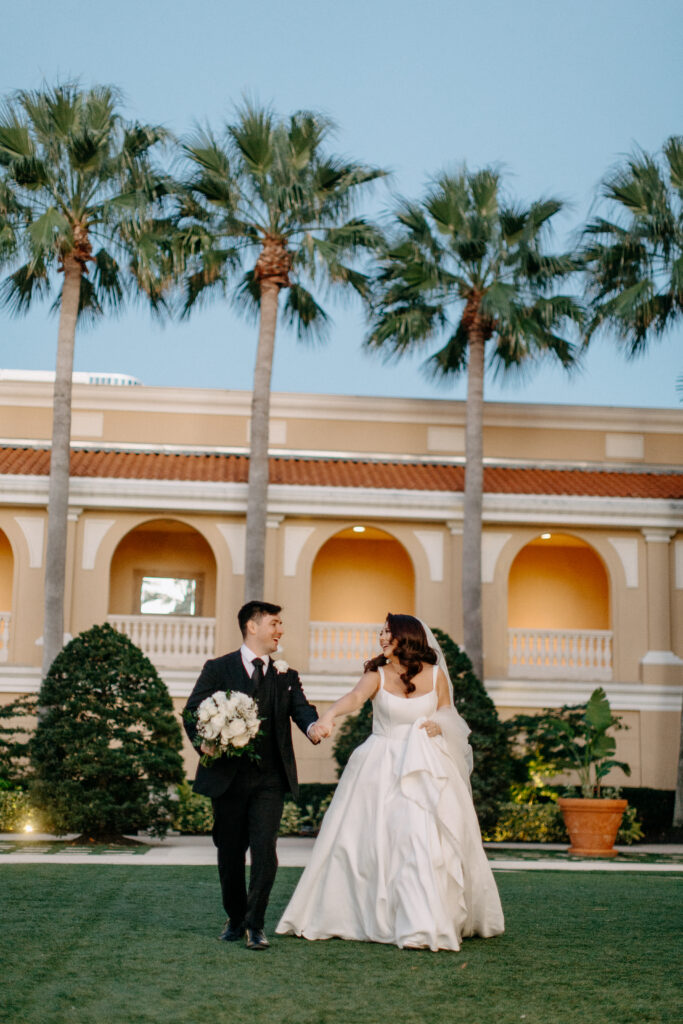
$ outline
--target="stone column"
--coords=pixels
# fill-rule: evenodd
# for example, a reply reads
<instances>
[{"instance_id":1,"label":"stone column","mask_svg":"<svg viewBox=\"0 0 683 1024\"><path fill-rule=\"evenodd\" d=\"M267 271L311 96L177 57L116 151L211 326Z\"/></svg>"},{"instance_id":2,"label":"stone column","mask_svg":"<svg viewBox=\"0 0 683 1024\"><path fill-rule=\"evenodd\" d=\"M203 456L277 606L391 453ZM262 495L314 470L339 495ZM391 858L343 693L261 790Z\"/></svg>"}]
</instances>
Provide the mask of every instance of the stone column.
<instances>
[{"instance_id":1,"label":"stone column","mask_svg":"<svg viewBox=\"0 0 683 1024\"><path fill-rule=\"evenodd\" d=\"M68 509L67 522L67 536L65 582L64 605L64 644L72 638L74 630L74 616L73 597L76 587L75 577L77 572L76 555L76 536L79 521L83 513L83 508L70 505ZM89 622L84 628L89 628L95 623Z\"/></svg>"},{"instance_id":2,"label":"stone column","mask_svg":"<svg viewBox=\"0 0 683 1024\"><path fill-rule=\"evenodd\" d=\"M281 555L280 551L281 543L281 534L280 527L284 519L283 515L268 513L266 524L265 576L264 597L265 601L278 602L277 596L281 589Z\"/></svg>"},{"instance_id":3,"label":"stone column","mask_svg":"<svg viewBox=\"0 0 683 1024\"><path fill-rule=\"evenodd\" d=\"M676 531L662 528L646 528L642 530L646 543L647 615L648 650L641 661L641 678L644 683L675 684L683 682L683 660L672 652L671 611L670 541Z\"/></svg>"},{"instance_id":4,"label":"stone column","mask_svg":"<svg viewBox=\"0 0 683 1024\"><path fill-rule=\"evenodd\" d=\"M450 584L450 611L448 627L449 634L458 644L462 644L463 630L462 597L462 550L463 522L461 518L448 520L446 524L449 530L451 538L451 556L449 568Z\"/></svg>"}]
</instances>

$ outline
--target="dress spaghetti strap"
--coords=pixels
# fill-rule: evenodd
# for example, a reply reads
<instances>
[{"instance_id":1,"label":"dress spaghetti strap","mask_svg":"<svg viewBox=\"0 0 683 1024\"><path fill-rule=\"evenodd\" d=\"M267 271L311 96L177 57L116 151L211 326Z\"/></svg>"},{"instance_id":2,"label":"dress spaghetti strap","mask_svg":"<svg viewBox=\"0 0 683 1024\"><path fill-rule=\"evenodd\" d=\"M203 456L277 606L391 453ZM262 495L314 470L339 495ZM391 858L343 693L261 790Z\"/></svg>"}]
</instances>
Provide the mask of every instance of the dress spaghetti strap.
<instances>
[{"instance_id":1,"label":"dress spaghetti strap","mask_svg":"<svg viewBox=\"0 0 683 1024\"><path fill-rule=\"evenodd\" d=\"M434 663L433 670L433 682L432 691L436 691L437 685L438 665Z\"/></svg>"},{"instance_id":2,"label":"dress spaghetti strap","mask_svg":"<svg viewBox=\"0 0 683 1024\"><path fill-rule=\"evenodd\" d=\"M378 666L378 670L380 678L380 685L379 689L384 690L385 688L384 684L385 680L384 675L384 670L382 666Z\"/></svg>"}]
</instances>

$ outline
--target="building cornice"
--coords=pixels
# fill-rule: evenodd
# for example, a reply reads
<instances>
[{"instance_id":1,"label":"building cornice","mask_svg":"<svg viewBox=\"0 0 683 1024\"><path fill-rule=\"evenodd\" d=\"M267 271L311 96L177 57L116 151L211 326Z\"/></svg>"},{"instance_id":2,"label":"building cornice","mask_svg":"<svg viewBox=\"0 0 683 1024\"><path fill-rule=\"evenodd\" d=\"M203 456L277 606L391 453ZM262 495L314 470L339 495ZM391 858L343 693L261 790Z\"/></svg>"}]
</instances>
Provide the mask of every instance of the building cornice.
<instances>
[{"instance_id":1,"label":"building cornice","mask_svg":"<svg viewBox=\"0 0 683 1024\"><path fill-rule=\"evenodd\" d=\"M484 427L527 428L536 429L609 430L628 433L638 432L683 434L683 410L627 407L563 405L508 402L485 402ZM271 418L311 419L465 425L466 404L463 400L403 398L380 396L354 396L273 392L271 396ZM200 388L139 386L123 388L100 385L74 384L72 391L72 409L79 410L145 411L150 415L165 413L199 416L208 415L251 417L251 391ZM53 385L45 382L3 381L0 385L0 402L6 405L37 407L52 407Z\"/></svg>"},{"instance_id":2,"label":"building cornice","mask_svg":"<svg viewBox=\"0 0 683 1024\"><path fill-rule=\"evenodd\" d=\"M533 494L484 494L483 524L571 525L637 529L652 527L676 530L683 530L683 504L682 500ZM377 518L396 521L409 520L443 524L463 517L463 493L454 492L298 485L269 485L269 514L294 517ZM246 512L247 484L186 481L76 477L70 482L70 504L86 510L131 510L243 516ZM49 478L43 476L6 475L4 479L0 505L47 507Z\"/></svg>"}]
</instances>

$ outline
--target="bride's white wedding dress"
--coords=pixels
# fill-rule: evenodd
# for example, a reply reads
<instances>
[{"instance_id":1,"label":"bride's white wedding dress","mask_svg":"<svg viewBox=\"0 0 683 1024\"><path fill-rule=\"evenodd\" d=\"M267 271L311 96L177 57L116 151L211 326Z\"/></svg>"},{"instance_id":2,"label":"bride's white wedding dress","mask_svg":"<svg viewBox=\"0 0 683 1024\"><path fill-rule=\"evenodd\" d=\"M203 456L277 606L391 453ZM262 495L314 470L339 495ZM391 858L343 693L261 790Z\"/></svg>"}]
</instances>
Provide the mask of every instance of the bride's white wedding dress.
<instances>
[{"instance_id":1,"label":"bride's white wedding dress","mask_svg":"<svg viewBox=\"0 0 683 1024\"><path fill-rule=\"evenodd\" d=\"M437 709L436 665L431 692L406 699L384 689L384 671L379 667L380 685L373 700L373 733L350 757L326 814L310 860L276 930L280 934L297 934L310 939L341 938L394 944L401 947L459 950L462 938L475 934L488 937L504 931L503 913L494 879L483 849L469 783L471 752L467 739L469 730L454 708ZM442 722L443 735L431 738L418 726L428 718Z\"/></svg>"}]
</instances>

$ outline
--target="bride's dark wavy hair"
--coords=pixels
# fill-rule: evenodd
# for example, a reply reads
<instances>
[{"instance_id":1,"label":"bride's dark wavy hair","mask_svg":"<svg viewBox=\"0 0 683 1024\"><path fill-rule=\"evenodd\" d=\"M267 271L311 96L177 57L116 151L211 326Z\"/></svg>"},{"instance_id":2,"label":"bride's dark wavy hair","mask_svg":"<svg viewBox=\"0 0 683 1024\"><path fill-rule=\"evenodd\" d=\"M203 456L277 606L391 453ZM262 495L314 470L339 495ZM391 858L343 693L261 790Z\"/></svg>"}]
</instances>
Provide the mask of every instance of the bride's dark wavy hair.
<instances>
[{"instance_id":1,"label":"bride's dark wavy hair","mask_svg":"<svg viewBox=\"0 0 683 1024\"><path fill-rule=\"evenodd\" d=\"M399 675L405 687L405 693L409 694L415 691L415 686L411 679L421 671L424 664L436 664L438 659L436 651L429 646L424 629L420 621L412 615L387 613L386 622L392 638L397 644L394 653L404 671ZM379 667L387 664L388 660L382 654L365 662L364 671L376 671Z\"/></svg>"}]
</instances>

